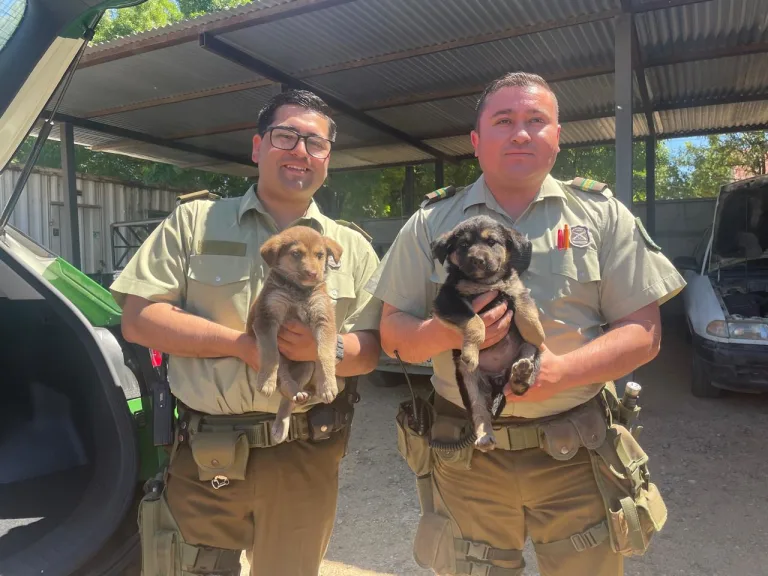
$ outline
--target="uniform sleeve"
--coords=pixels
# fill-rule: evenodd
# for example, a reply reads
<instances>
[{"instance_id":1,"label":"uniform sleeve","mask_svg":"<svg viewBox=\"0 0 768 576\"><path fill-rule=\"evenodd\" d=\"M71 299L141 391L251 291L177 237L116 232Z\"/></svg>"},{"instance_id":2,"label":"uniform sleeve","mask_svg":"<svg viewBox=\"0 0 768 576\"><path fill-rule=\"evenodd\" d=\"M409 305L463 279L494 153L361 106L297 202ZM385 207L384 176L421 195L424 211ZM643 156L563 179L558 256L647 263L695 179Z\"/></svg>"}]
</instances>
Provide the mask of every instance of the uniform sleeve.
<instances>
[{"instance_id":1,"label":"uniform sleeve","mask_svg":"<svg viewBox=\"0 0 768 576\"><path fill-rule=\"evenodd\" d=\"M600 255L601 279L600 299L603 316L608 323L615 322L628 315L655 301L661 305L679 293L685 286L685 281L667 257L658 249L627 207L613 197L609 210L605 228L602 234Z\"/></svg>"},{"instance_id":2,"label":"uniform sleeve","mask_svg":"<svg viewBox=\"0 0 768 576\"><path fill-rule=\"evenodd\" d=\"M181 306L184 300L186 289L186 273L191 240L191 230L190 205L184 204L179 206L164 220L155 229L142 244L112 285L110 289L119 306L123 307L127 295L135 295L156 302L163 302Z\"/></svg>"},{"instance_id":3,"label":"uniform sleeve","mask_svg":"<svg viewBox=\"0 0 768 576\"><path fill-rule=\"evenodd\" d=\"M376 270L379 263L378 256L368 241L361 242L363 254L354 273L356 298L350 315L344 321L342 328L342 333L366 330L379 330L382 304L364 289L367 283Z\"/></svg>"},{"instance_id":4,"label":"uniform sleeve","mask_svg":"<svg viewBox=\"0 0 768 576\"><path fill-rule=\"evenodd\" d=\"M375 297L399 310L421 319L426 319L430 311L427 307L428 301L428 289L434 266L430 247L431 239L423 211L419 210L404 225L376 271L367 288Z\"/></svg>"}]
</instances>

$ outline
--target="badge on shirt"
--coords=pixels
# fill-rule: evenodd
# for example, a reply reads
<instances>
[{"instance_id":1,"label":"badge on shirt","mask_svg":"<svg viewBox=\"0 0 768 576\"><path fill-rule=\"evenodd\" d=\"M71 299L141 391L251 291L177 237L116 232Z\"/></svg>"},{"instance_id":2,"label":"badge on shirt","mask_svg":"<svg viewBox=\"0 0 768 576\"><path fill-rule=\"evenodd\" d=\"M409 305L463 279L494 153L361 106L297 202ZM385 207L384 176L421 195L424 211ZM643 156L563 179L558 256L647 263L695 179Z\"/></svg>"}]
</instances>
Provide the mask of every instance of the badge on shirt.
<instances>
[{"instance_id":1,"label":"badge on shirt","mask_svg":"<svg viewBox=\"0 0 768 576\"><path fill-rule=\"evenodd\" d=\"M587 227L580 225L571 228L570 233L570 244L573 246L582 248L589 246L590 240L589 231Z\"/></svg>"},{"instance_id":2,"label":"badge on shirt","mask_svg":"<svg viewBox=\"0 0 768 576\"><path fill-rule=\"evenodd\" d=\"M336 261L333 255L329 253L327 258L328 266L332 269L337 270L341 267L340 263Z\"/></svg>"}]
</instances>

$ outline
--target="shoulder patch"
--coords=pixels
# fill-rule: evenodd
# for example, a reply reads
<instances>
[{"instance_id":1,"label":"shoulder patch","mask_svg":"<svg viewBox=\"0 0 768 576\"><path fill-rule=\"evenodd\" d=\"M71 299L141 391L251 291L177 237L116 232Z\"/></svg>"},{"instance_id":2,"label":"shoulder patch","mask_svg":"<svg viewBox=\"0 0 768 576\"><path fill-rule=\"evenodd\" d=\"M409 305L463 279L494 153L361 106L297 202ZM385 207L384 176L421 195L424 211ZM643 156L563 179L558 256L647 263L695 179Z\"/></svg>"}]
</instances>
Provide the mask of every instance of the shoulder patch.
<instances>
[{"instance_id":1,"label":"shoulder patch","mask_svg":"<svg viewBox=\"0 0 768 576\"><path fill-rule=\"evenodd\" d=\"M463 188L457 189L452 185L433 191L425 195L421 205L422 208L435 203L441 200L455 196Z\"/></svg>"},{"instance_id":2,"label":"shoulder patch","mask_svg":"<svg viewBox=\"0 0 768 576\"><path fill-rule=\"evenodd\" d=\"M590 179L580 177L576 177L569 183L572 187L588 192L597 192L595 193L603 192L607 188L607 184Z\"/></svg>"},{"instance_id":3,"label":"shoulder patch","mask_svg":"<svg viewBox=\"0 0 768 576\"><path fill-rule=\"evenodd\" d=\"M649 248L657 252L663 250L659 245L655 243L645 228L640 218L636 216L635 221L637 228L646 244Z\"/></svg>"},{"instance_id":4,"label":"shoulder patch","mask_svg":"<svg viewBox=\"0 0 768 576\"><path fill-rule=\"evenodd\" d=\"M348 221L344 220L335 220L336 223L342 226L347 227L356 231L360 233L368 242L372 242L373 237L369 235L366 231L359 226L353 222Z\"/></svg>"},{"instance_id":5,"label":"shoulder patch","mask_svg":"<svg viewBox=\"0 0 768 576\"><path fill-rule=\"evenodd\" d=\"M221 198L221 196L217 194L209 192L208 190L202 190L177 196L176 201L177 205L183 204L189 202L196 200L202 199L217 200Z\"/></svg>"}]
</instances>

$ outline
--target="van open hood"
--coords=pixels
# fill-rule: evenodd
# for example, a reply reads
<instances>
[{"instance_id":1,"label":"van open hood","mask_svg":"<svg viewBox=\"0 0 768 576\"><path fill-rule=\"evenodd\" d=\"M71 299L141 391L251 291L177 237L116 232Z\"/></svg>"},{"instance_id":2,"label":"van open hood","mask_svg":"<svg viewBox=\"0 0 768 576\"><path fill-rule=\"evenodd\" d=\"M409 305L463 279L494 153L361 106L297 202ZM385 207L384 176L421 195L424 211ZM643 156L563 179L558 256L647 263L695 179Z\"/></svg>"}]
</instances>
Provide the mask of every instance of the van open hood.
<instances>
[{"instance_id":1,"label":"van open hood","mask_svg":"<svg viewBox=\"0 0 768 576\"><path fill-rule=\"evenodd\" d=\"M0 11L0 79L0 172L2 172L35 123L40 113L57 90L67 71L82 51L105 10L142 4L145 0L5 0ZM1 40L12 34L3 47Z\"/></svg>"},{"instance_id":2,"label":"van open hood","mask_svg":"<svg viewBox=\"0 0 768 576\"><path fill-rule=\"evenodd\" d=\"M714 217L712 242L709 259L709 271L711 272L754 262L767 261L763 265L768 266L768 176L758 176L729 184L722 187L717 200Z\"/></svg>"}]
</instances>

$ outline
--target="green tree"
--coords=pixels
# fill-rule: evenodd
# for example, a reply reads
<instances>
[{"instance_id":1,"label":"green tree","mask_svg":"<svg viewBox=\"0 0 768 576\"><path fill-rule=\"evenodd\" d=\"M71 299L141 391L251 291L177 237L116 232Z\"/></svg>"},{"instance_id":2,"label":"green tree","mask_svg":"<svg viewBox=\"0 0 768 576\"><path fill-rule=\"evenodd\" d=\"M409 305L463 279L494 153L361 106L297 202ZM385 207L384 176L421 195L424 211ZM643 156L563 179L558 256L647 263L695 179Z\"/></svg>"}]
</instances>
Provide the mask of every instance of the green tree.
<instances>
[{"instance_id":1,"label":"green tree","mask_svg":"<svg viewBox=\"0 0 768 576\"><path fill-rule=\"evenodd\" d=\"M730 182L739 177L746 177L766 174L766 162L768 158L768 131L751 132L708 136L706 145L696 145L688 141L677 159L687 190L688 197L711 197L716 195L723 184Z\"/></svg>"},{"instance_id":2,"label":"green tree","mask_svg":"<svg viewBox=\"0 0 768 576\"><path fill-rule=\"evenodd\" d=\"M95 31L93 42L99 43L131 35L135 33L165 26L181 20L185 17L175 0L149 0L143 3L133 7L107 11L100 22Z\"/></svg>"}]
</instances>

